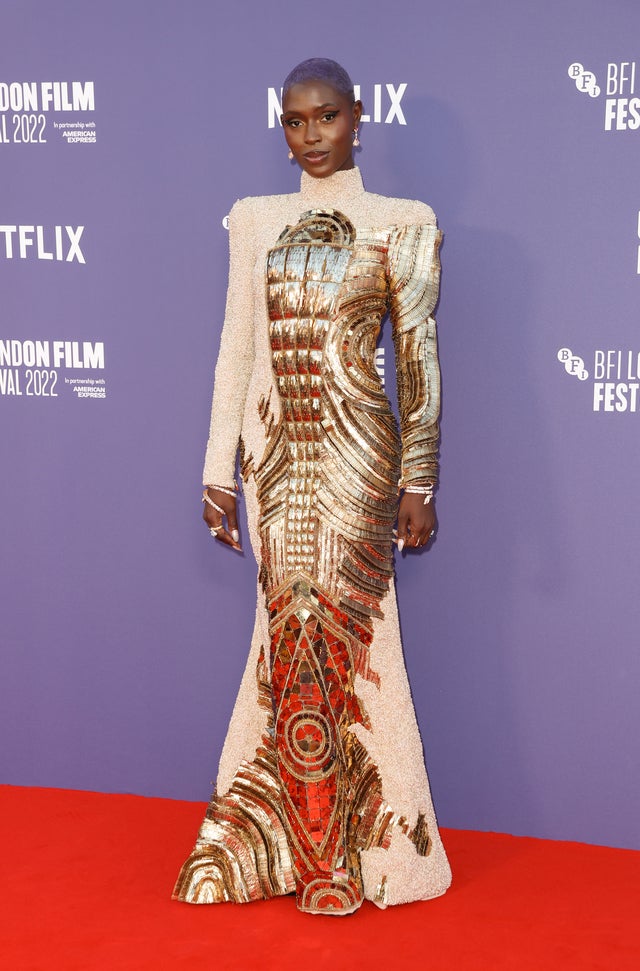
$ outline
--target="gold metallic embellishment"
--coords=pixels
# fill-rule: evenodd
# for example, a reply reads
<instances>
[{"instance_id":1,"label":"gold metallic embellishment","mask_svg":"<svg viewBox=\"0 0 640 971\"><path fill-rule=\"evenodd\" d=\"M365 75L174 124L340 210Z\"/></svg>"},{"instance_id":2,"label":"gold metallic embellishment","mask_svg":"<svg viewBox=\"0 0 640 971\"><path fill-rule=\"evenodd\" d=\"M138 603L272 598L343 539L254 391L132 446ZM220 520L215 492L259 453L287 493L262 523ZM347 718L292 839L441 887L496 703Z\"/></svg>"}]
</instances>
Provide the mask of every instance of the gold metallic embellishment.
<instances>
[{"instance_id":1,"label":"gold metallic embellishment","mask_svg":"<svg viewBox=\"0 0 640 971\"><path fill-rule=\"evenodd\" d=\"M421 815L413 827L384 803L378 769L352 729L357 724L370 731L370 722L355 689L356 674L378 686L370 655L375 619L380 617L392 574L392 528L396 516L398 482L423 486L437 478L438 414L438 373L432 312L437 295L439 233L432 225L359 233L345 216L334 210L311 210L284 231L268 255L266 287L273 374L280 401L280 418L275 421L269 395L259 401L259 414L266 431L266 448L260 463L243 455L243 476L255 475L262 549L260 574L269 613L270 653L260 658L260 703L270 707L269 729L254 762L242 765L226 795L213 798L194 853L183 869L174 893L182 900L251 900L296 890L299 908L311 912L351 912L364 898L358 853L374 847L389 848L394 829L404 834L424 857L430 849L426 820ZM390 312L397 355L400 430L374 366L376 342L386 309ZM386 876L375 894L381 904L387 900ZM416 273L434 281L429 287L416 283Z\"/></svg>"}]
</instances>

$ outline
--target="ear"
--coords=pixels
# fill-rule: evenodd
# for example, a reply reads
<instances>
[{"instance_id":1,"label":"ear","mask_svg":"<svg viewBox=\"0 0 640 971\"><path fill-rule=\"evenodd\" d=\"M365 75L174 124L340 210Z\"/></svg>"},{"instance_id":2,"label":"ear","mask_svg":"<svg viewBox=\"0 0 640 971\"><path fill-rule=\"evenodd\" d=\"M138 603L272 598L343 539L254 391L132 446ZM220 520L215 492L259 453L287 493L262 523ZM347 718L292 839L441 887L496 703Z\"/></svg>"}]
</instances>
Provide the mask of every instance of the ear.
<instances>
[{"instance_id":1,"label":"ear","mask_svg":"<svg viewBox=\"0 0 640 971\"><path fill-rule=\"evenodd\" d=\"M362 101L358 100L354 102L353 108L353 112L354 128L357 128L359 126L361 117L363 110L363 106Z\"/></svg>"}]
</instances>

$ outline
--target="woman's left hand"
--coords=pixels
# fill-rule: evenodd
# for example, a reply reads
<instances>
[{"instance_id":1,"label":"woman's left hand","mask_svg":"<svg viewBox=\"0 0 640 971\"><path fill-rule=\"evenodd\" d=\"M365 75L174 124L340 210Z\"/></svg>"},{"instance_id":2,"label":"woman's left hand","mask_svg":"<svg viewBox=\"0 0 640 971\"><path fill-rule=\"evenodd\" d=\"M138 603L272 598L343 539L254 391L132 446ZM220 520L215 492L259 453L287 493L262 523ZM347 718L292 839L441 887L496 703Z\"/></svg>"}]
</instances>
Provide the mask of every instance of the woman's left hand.
<instances>
[{"instance_id":1,"label":"woman's left hand","mask_svg":"<svg viewBox=\"0 0 640 971\"><path fill-rule=\"evenodd\" d=\"M398 547L400 551L405 547L423 547L435 534L436 519L434 499L425 505L423 495L416 493L404 493L400 501L398 515Z\"/></svg>"}]
</instances>

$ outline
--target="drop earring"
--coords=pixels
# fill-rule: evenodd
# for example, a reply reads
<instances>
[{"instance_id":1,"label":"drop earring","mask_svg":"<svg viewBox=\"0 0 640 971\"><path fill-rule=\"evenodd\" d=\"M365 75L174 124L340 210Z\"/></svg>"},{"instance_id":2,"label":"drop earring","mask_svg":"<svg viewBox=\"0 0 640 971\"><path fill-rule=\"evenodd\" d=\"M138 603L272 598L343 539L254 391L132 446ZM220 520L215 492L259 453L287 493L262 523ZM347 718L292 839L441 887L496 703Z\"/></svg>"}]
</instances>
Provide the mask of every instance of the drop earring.
<instances>
[{"instance_id":1,"label":"drop earring","mask_svg":"<svg viewBox=\"0 0 640 971\"><path fill-rule=\"evenodd\" d=\"M290 149L288 153L288 158L291 162L292 159L293 161L294 155L291 149Z\"/></svg>"},{"instance_id":2,"label":"drop earring","mask_svg":"<svg viewBox=\"0 0 640 971\"><path fill-rule=\"evenodd\" d=\"M358 135L358 128L353 129L353 147L356 148L360 147L360 141Z\"/></svg>"}]
</instances>

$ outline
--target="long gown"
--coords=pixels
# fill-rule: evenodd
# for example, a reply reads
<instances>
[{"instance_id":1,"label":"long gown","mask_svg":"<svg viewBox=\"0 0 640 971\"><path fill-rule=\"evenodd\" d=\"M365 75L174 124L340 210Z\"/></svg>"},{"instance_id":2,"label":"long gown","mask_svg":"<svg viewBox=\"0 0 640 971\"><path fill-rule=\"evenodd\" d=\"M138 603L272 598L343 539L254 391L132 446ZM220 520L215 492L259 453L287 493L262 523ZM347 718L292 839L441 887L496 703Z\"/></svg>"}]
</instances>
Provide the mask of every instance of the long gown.
<instances>
[{"instance_id":1,"label":"long gown","mask_svg":"<svg viewBox=\"0 0 640 971\"><path fill-rule=\"evenodd\" d=\"M245 902L295 892L299 909L312 913L350 914L366 898L382 906L441 895L451 882L449 865L439 835L402 653L393 577L392 537L399 485L434 483L437 477L439 374L433 309L438 296L440 234L431 208L421 203L366 193L357 167L320 180L303 174L299 193L239 200L230 213L230 284L216 375L204 484L232 485L238 445L251 541L259 566L257 612L251 650L220 761L217 783L194 849L180 872L173 897L190 903ZM373 364L377 337L387 311L393 326L401 419L399 429Z\"/></svg>"}]
</instances>

